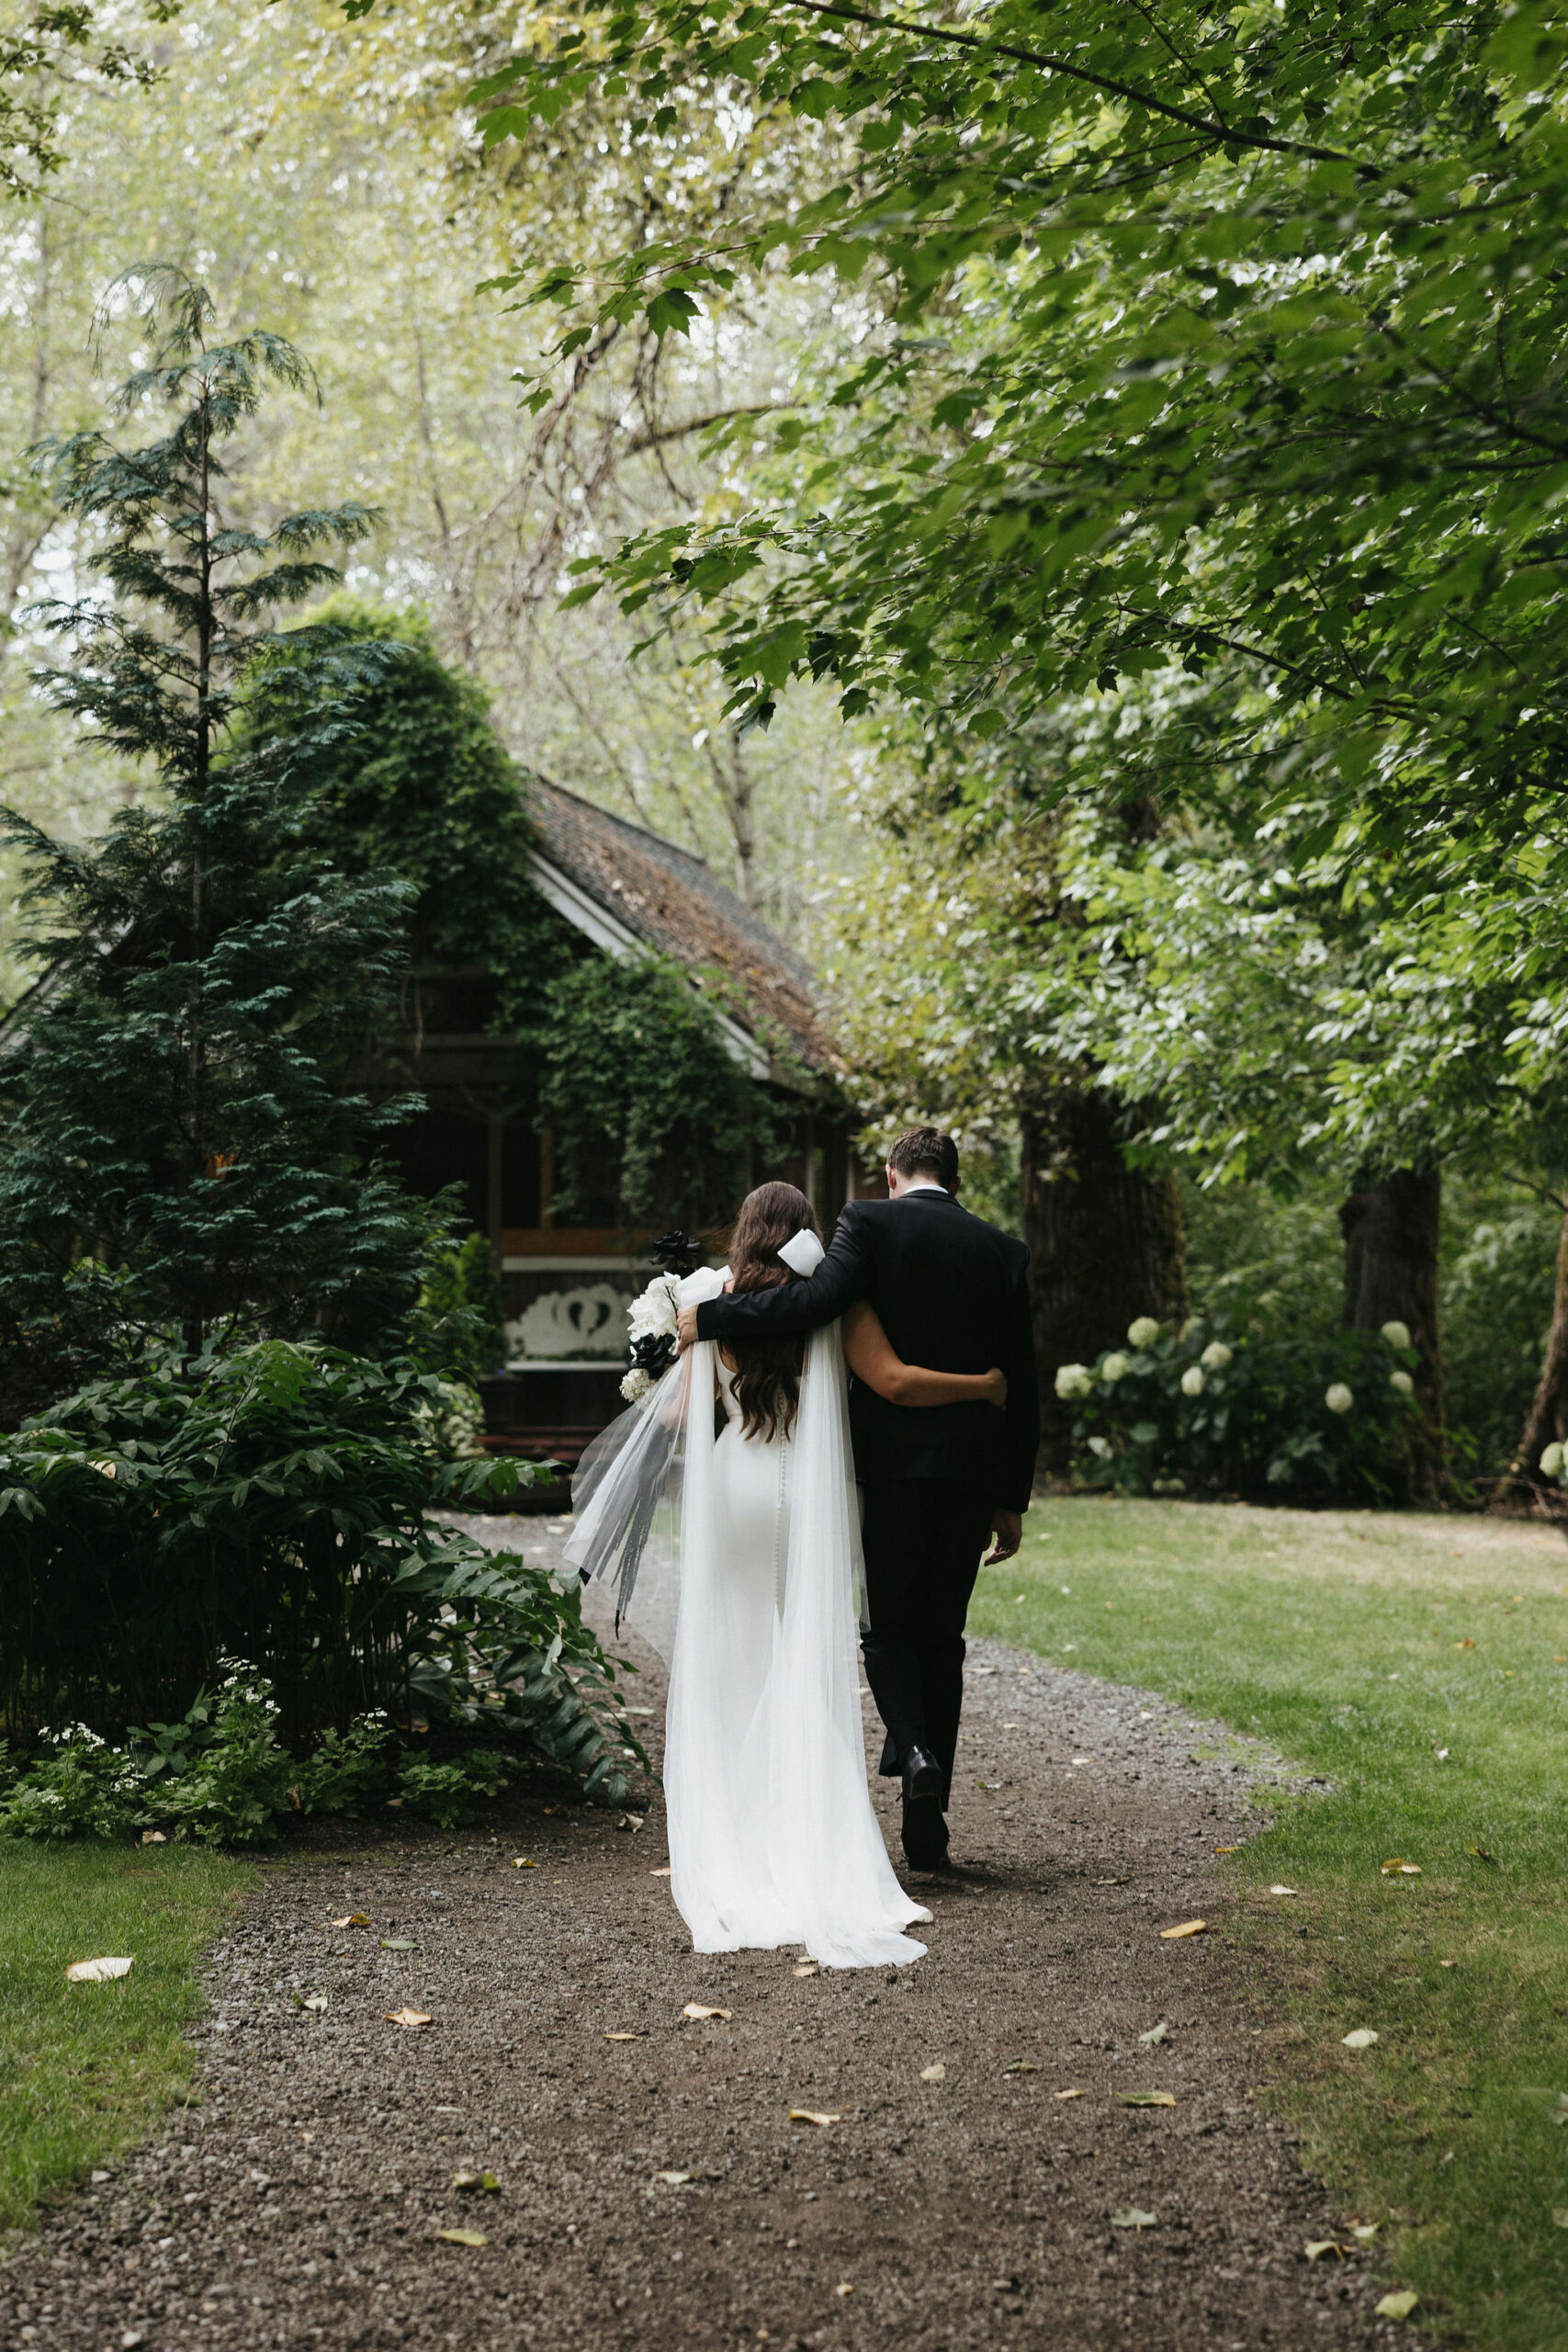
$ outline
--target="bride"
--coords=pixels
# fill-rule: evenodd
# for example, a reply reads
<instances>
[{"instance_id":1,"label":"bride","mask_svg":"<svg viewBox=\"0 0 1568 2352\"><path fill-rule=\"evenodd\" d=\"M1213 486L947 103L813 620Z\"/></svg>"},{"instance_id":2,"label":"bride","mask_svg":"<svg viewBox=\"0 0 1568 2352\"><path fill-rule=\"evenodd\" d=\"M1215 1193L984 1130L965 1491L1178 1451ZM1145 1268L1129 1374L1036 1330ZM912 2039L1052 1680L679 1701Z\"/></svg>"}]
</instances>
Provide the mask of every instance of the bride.
<instances>
[{"instance_id":1,"label":"bride","mask_svg":"<svg viewBox=\"0 0 1568 2352\"><path fill-rule=\"evenodd\" d=\"M585 1452L572 1492L577 1519L565 1557L614 1588L618 1610L671 1664L664 1766L672 1894L699 1952L801 1944L823 1966L908 1964L926 1950L903 1929L931 1916L898 1886L869 1799L862 1725L858 1646L863 1578L847 1408L846 1368L888 1400L913 1408L961 1402L1006 1403L1003 1374L947 1374L904 1363L894 1352L874 1310L863 1301L806 1339L695 1345ZM824 1254L810 1203L795 1186L770 1182L743 1201L733 1233L731 1268L701 1271L669 1287L680 1305L810 1275Z\"/></svg>"}]
</instances>

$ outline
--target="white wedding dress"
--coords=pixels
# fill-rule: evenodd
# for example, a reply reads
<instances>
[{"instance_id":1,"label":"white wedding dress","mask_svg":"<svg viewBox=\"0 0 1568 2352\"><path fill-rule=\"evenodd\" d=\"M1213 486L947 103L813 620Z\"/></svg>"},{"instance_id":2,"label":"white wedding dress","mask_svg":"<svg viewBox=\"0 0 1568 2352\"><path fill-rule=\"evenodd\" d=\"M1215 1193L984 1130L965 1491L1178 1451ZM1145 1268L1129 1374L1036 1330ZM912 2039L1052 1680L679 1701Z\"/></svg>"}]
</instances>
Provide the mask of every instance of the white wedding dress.
<instances>
[{"instance_id":1,"label":"white wedding dress","mask_svg":"<svg viewBox=\"0 0 1568 2352\"><path fill-rule=\"evenodd\" d=\"M926 1949L903 1929L931 1916L898 1886L869 1796L860 1704L859 1634L860 1555L841 1343L836 1323L810 1335L794 1432L774 1442L742 1434L730 1376L711 1343L699 1343L589 1450L573 1488L577 1520L565 1556L615 1588L620 1610L671 1663L664 1765L672 1894L698 1951L801 1946L822 1965L847 1968L913 1962ZM723 1277L703 1273L681 1286L684 1297L714 1295Z\"/></svg>"}]
</instances>

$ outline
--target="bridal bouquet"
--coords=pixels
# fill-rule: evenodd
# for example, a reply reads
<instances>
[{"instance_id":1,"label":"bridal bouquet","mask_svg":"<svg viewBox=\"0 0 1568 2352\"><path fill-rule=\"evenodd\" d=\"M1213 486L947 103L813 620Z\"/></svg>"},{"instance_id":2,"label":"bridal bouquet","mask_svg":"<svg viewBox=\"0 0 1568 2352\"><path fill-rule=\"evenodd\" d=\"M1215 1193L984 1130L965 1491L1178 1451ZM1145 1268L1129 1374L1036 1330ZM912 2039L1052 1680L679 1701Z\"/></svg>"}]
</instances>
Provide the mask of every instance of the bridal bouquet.
<instances>
[{"instance_id":1,"label":"bridal bouquet","mask_svg":"<svg viewBox=\"0 0 1568 2352\"><path fill-rule=\"evenodd\" d=\"M701 1244L693 1237L678 1230L660 1238L649 1253L663 1269L629 1305L627 1317L633 1363L620 1384L620 1393L629 1405L638 1402L675 1359L678 1335L678 1284L701 1261Z\"/></svg>"}]
</instances>

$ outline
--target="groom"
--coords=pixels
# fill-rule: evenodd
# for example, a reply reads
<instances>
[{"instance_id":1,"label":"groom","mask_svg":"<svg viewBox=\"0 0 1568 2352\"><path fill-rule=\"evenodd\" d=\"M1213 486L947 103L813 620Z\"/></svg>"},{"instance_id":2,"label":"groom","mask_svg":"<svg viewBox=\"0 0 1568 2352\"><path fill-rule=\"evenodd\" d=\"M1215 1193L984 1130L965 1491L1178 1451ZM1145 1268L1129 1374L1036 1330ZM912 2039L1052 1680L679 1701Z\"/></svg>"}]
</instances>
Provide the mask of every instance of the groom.
<instances>
[{"instance_id":1,"label":"groom","mask_svg":"<svg viewBox=\"0 0 1568 2352\"><path fill-rule=\"evenodd\" d=\"M855 1381L849 1396L856 1476L864 1491L863 1542L869 1623L863 1646L866 1674L887 1733L881 1771L903 1779L903 1849L914 1869L940 1870L948 1853L946 1818L960 1721L965 1613L985 1544L993 1538L987 1564L1009 1559L1019 1548L1039 1440L1039 1405L1026 1284L1027 1250L960 1207L957 1147L947 1134L924 1126L900 1135L887 1158L888 1199L847 1203L824 1261L810 1280L708 1302L681 1313L681 1342L798 1335L833 1320L862 1295L877 1310L894 1351L906 1362L950 1372L976 1373L999 1364L1010 1383L1005 1415L982 1403L919 1409L893 1405Z\"/></svg>"}]
</instances>

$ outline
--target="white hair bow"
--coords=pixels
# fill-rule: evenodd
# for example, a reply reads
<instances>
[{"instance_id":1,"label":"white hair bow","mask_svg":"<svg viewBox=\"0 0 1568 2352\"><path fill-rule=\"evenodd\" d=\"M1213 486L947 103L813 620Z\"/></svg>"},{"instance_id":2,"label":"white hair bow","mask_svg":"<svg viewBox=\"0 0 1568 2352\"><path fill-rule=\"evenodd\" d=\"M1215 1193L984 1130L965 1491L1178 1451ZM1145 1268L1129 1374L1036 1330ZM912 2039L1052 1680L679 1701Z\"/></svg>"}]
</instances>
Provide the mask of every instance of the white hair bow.
<instances>
[{"instance_id":1,"label":"white hair bow","mask_svg":"<svg viewBox=\"0 0 1568 2352\"><path fill-rule=\"evenodd\" d=\"M779 1248L778 1254L782 1261L794 1272L803 1278L809 1278L825 1259L826 1251L818 1237L808 1229L804 1228Z\"/></svg>"}]
</instances>

